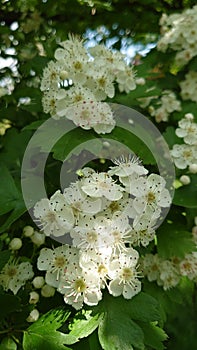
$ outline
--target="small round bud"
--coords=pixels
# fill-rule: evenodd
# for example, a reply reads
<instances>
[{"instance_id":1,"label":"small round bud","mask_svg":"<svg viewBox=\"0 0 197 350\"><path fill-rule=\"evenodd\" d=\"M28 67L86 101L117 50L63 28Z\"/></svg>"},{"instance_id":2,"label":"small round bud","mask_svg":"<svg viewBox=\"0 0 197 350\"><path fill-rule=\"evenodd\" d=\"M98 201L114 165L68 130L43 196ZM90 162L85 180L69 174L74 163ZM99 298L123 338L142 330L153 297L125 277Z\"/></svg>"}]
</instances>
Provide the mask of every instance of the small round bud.
<instances>
[{"instance_id":1,"label":"small round bud","mask_svg":"<svg viewBox=\"0 0 197 350\"><path fill-rule=\"evenodd\" d=\"M139 85L144 85L146 82L144 78L142 77L136 79L136 84Z\"/></svg>"},{"instance_id":2,"label":"small round bud","mask_svg":"<svg viewBox=\"0 0 197 350\"><path fill-rule=\"evenodd\" d=\"M45 280L43 276L36 276L33 280L32 282L33 286L37 289L39 289L43 287L45 283Z\"/></svg>"},{"instance_id":3,"label":"small round bud","mask_svg":"<svg viewBox=\"0 0 197 350\"><path fill-rule=\"evenodd\" d=\"M35 310L32 310L26 320L28 321L26 322L36 322L38 320L39 316L39 311L37 309L33 309Z\"/></svg>"},{"instance_id":4,"label":"small round bud","mask_svg":"<svg viewBox=\"0 0 197 350\"><path fill-rule=\"evenodd\" d=\"M19 238L14 238L10 241L9 245L9 249L14 251L15 250L19 250L22 246L22 240Z\"/></svg>"},{"instance_id":5,"label":"small round bud","mask_svg":"<svg viewBox=\"0 0 197 350\"><path fill-rule=\"evenodd\" d=\"M37 292L33 291L28 295L30 295L29 300L29 304L36 304L39 300L39 294Z\"/></svg>"},{"instance_id":6,"label":"small round bud","mask_svg":"<svg viewBox=\"0 0 197 350\"><path fill-rule=\"evenodd\" d=\"M30 226L25 226L23 229L23 233L25 237L31 237L32 236L34 232L34 228Z\"/></svg>"},{"instance_id":7,"label":"small round bud","mask_svg":"<svg viewBox=\"0 0 197 350\"><path fill-rule=\"evenodd\" d=\"M186 175L182 175L179 180L180 180L180 181L183 185L187 185L191 182L190 177Z\"/></svg>"},{"instance_id":8,"label":"small round bud","mask_svg":"<svg viewBox=\"0 0 197 350\"><path fill-rule=\"evenodd\" d=\"M60 72L60 79L64 80L68 79L69 76L67 71L64 70Z\"/></svg>"},{"instance_id":9,"label":"small round bud","mask_svg":"<svg viewBox=\"0 0 197 350\"><path fill-rule=\"evenodd\" d=\"M38 231L34 231L34 234L30 237L32 241L35 245L40 246L43 244L44 244L45 240L45 236L44 233L39 233Z\"/></svg>"},{"instance_id":10,"label":"small round bud","mask_svg":"<svg viewBox=\"0 0 197 350\"><path fill-rule=\"evenodd\" d=\"M42 296L48 298L46 297L50 297L54 296L55 292L55 288L49 285L45 284L42 288L41 290L41 294Z\"/></svg>"},{"instance_id":11,"label":"small round bud","mask_svg":"<svg viewBox=\"0 0 197 350\"><path fill-rule=\"evenodd\" d=\"M191 164L189 167L189 171L194 174L197 174L197 164Z\"/></svg>"},{"instance_id":12,"label":"small round bud","mask_svg":"<svg viewBox=\"0 0 197 350\"><path fill-rule=\"evenodd\" d=\"M195 118L194 117L192 113L186 113L184 117L188 120L192 120L191 121Z\"/></svg>"}]
</instances>

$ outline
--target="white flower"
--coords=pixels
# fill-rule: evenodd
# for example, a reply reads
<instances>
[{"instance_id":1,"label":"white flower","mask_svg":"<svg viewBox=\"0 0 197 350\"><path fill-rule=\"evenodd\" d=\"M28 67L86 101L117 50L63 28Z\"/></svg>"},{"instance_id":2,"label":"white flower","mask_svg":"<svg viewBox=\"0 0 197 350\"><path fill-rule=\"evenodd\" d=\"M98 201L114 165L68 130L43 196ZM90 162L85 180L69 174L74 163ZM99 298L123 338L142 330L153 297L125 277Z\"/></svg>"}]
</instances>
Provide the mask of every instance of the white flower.
<instances>
[{"instance_id":1,"label":"white flower","mask_svg":"<svg viewBox=\"0 0 197 350\"><path fill-rule=\"evenodd\" d=\"M112 131L115 126L115 123L111 109L107 103L97 102L93 101L89 102L84 101L67 108L66 115L67 119L72 120L76 125L81 127L84 129L88 129L92 128L98 133L108 133Z\"/></svg>"},{"instance_id":2,"label":"white flower","mask_svg":"<svg viewBox=\"0 0 197 350\"><path fill-rule=\"evenodd\" d=\"M180 263L179 268L180 266L180 272L182 276L186 276L191 280L195 279L197 276L197 256L196 252L194 252L190 254L187 254L184 258Z\"/></svg>"},{"instance_id":3,"label":"white flower","mask_svg":"<svg viewBox=\"0 0 197 350\"><path fill-rule=\"evenodd\" d=\"M136 197L133 201L133 206L137 213L141 214L147 210L151 213L151 212L155 215L158 213L159 216L162 207L166 207L170 206L171 202L171 198L169 192L165 187L166 182L165 182L164 178L156 174L152 174L145 178L140 178L132 182L130 186L130 193Z\"/></svg>"},{"instance_id":4,"label":"white flower","mask_svg":"<svg viewBox=\"0 0 197 350\"><path fill-rule=\"evenodd\" d=\"M139 274L136 269L136 266L139 256L137 251L131 248L127 248L127 252L123 253L118 256L113 258L113 259L109 264L109 268L108 275L111 280L108 287L109 293L115 296L119 296L122 294L125 299L131 299L135 295L140 292L141 288L141 283L138 279Z\"/></svg>"},{"instance_id":5,"label":"white flower","mask_svg":"<svg viewBox=\"0 0 197 350\"><path fill-rule=\"evenodd\" d=\"M171 261L167 260L163 261L162 261L160 265L160 273L159 280L157 281L159 285L163 285L163 289L166 290L170 289L170 288L174 287L179 283L180 279L180 274L178 269Z\"/></svg>"},{"instance_id":6,"label":"white flower","mask_svg":"<svg viewBox=\"0 0 197 350\"><path fill-rule=\"evenodd\" d=\"M17 293L21 287L25 285L26 281L32 278L34 274L33 272L32 265L28 262L23 262L19 264L13 261L10 261L5 265L0 274L0 285L2 285L3 289L7 291L9 288L14 294L18 294Z\"/></svg>"},{"instance_id":7,"label":"white flower","mask_svg":"<svg viewBox=\"0 0 197 350\"><path fill-rule=\"evenodd\" d=\"M61 80L60 75L62 68L60 64L53 61L50 61L47 66L43 71L43 76L40 87L41 91L45 91L51 88L53 89L53 90L58 88L58 84L59 84Z\"/></svg>"},{"instance_id":8,"label":"white flower","mask_svg":"<svg viewBox=\"0 0 197 350\"><path fill-rule=\"evenodd\" d=\"M116 80L118 84L118 89L119 87L120 92L124 92L128 93L136 88L135 77L132 67L126 66L123 72L122 70L118 72L117 71L117 75Z\"/></svg>"},{"instance_id":9,"label":"white flower","mask_svg":"<svg viewBox=\"0 0 197 350\"><path fill-rule=\"evenodd\" d=\"M112 166L108 172L111 175L116 175L120 177L120 182L121 180L121 178L128 177L132 175L137 175L142 176L140 175L145 175L149 172L148 171L145 167L140 164L141 163L138 157L130 155L127 157L121 157L120 159L116 159L112 162L118 166Z\"/></svg>"},{"instance_id":10,"label":"white flower","mask_svg":"<svg viewBox=\"0 0 197 350\"><path fill-rule=\"evenodd\" d=\"M103 196L112 201L118 200L122 197L122 193L123 189L120 185L115 184L114 180L109 176L109 174L103 172L98 174L96 173L92 174L92 176L84 180L82 187L82 190L88 195L94 197L101 197Z\"/></svg>"},{"instance_id":11,"label":"white flower","mask_svg":"<svg viewBox=\"0 0 197 350\"><path fill-rule=\"evenodd\" d=\"M61 191L56 191L54 195L50 199L43 199L36 203L34 210L34 215L40 224L46 236L54 235L56 237L62 236L70 230L73 226L75 221L72 209L66 204L64 196L59 192Z\"/></svg>"},{"instance_id":12,"label":"white flower","mask_svg":"<svg viewBox=\"0 0 197 350\"><path fill-rule=\"evenodd\" d=\"M87 273L91 272L92 273L96 276L97 274L99 277L99 284L101 288L105 287L108 276L108 270L110 255L107 250L107 254L105 254L105 250L97 251L94 249L89 249L85 251L81 250L80 253L79 260L79 264L82 269L83 270L87 271Z\"/></svg>"},{"instance_id":13,"label":"white flower","mask_svg":"<svg viewBox=\"0 0 197 350\"><path fill-rule=\"evenodd\" d=\"M67 245L63 245L54 249L44 248L40 251L40 254L37 263L38 269L47 271L45 277L46 283L54 287L58 287L61 275L64 273L68 266L70 261L78 261L78 257L77 250L74 248Z\"/></svg>"},{"instance_id":14,"label":"white flower","mask_svg":"<svg viewBox=\"0 0 197 350\"><path fill-rule=\"evenodd\" d=\"M181 169L185 169L188 166L192 164L197 162L197 147L192 146L194 145L180 144L175 144L170 152L173 158L175 164L177 168Z\"/></svg>"},{"instance_id":15,"label":"white flower","mask_svg":"<svg viewBox=\"0 0 197 350\"><path fill-rule=\"evenodd\" d=\"M110 247L110 238L106 229L107 220L105 217L101 216L95 217L89 216L85 216L78 220L78 225L77 225L71 230L70 235L73 240L73 245L78 248L83 249L89 249L93 248L97 250L103 247Z\"/></svg>"},{"instance_id":16,"label":"white flower","mask_svg":"<svg viewBox=\"0 0 197 350\"><path fill-rule=\"evenodd\" d=\"M62 280L60 285L58 289L60 293L64 294L64 299L65 303L72 305L75 309L79 309L83 306L83 302L90 306L97 305L102 298L102 294L100 290L100 281L99 276L94 274L90 272L88 273L84 271L79 267L69 269L65 275L66 276L62 276Z\"/></svg>"},{"instance_id":17,"label":"white flower","mask_svg":"<svg viewBox=\"0 0 197 350\"><path fill-rule=\"evenodd\" d=\"M63 194L65 198L65 200L68 206L71 207L76 218L78 219L80 214L83 215L93 215L101 211L102 207L102 199L100 198L92 198L87 196L81 189L81 183L83 183L83 180L71 184L68 188L64 189L64 193Z\"/></svg>"},{"instance_id":18,"label":"white flower","mask_svg":"<svg viewBox=\"0 0 197 350\"><path fill-rule=\"evenodd\" d=\"M194 123L193 120L186 118L181 119L178 124L179 125L179 129L178 127L175 132L178 137L183 138L185 143L191 145L197 145L197 123Z\"/></svg>"},{"instance_id":19,"label":"white flower","mask_svg":"<svg viewBox=\"0 0 197 350\"><path fill-rule=\"evenodd\" d=\"M147 276L147 278L150 282L158 280L160 275L160 267L161 261L162 261L158 255L159 254L152 255L154 254L146 254L141 261L143 275Z\"/></svg>"},{"instance_id":20,"label":"white flower","mask_svg":"<svg viewBox=\"0 0 197 350\"><path fill-rule=\"evenodd\" d=\"M154 227L156 223L156 220L152 220L148 215L145 214L141 216L137 222L134 221L133 228L131 232L130 233L130 241L135 247L136 245L140 246L140 244L145 247L154 239L155 235L155 229Z\"/></svg>"}]
</instances>

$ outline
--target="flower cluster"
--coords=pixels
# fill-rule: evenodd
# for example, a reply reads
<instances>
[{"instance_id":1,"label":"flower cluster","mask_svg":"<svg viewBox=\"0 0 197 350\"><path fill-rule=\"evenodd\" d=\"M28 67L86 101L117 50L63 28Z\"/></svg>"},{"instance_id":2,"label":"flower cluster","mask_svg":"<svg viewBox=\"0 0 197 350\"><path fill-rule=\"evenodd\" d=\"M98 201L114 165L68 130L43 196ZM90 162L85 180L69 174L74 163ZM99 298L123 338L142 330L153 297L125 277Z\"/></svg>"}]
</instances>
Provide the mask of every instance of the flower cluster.
<instances>
[{"instance_id":1,"label":"flower cluster","mask_svg":"<svg viewBox=\"0 0 197 350\"><path fill-rule=\"evenodd\" d=\"M148 174L147 169L142 166L137 158L129 157L114 161L114 165L106 172L97 173L93 169L87 168L82 169L83 176L62 192L58 191L49 199L42 199L34 206L34 215L46 236L61 237L72 240L72 246L66 244L54 249L43 248L38 259L38 269L46 271L45 279L48 285L55 287L64 297L65 302L72 305L77 309L82 307L83 302L89 305L96 305L102 297L102 289L106 286L110 294L114 296L122 295L129 300L141 290L140 273L138 269L138 263L139 253L133 248L141 245L146 247L154 238L156 223L162 213L163 208L170 207L171 197L165 186L165 180L157 174Z\"/></svg>"},{"instance_id":2,"label":"flower cluster","mask_svg":"<svg viewBox=\"0 0 197 350\"><path fill-rule=\"evenodd\" d=\"M194 122L194 118L192 114L188 113L179 121L178 126L179 126L176 130L176 135L184 140L184 144L177 144L173 145L171 152L174 162L177 168L182 169L186 169L189 165L189 168L190 172L195 173L197 172L197 165L196 167L197 161L197 123Z\"/></svg>"},{"instance_id":3,"label":"flower cluster","mask_svg":"<svg viewBox=\"0 0 197 350\"><path fill-rule=\"evenodd\" d=\"M165 14L163 14L160 21L162 38L158 41L157 48L158 50L164 52L169 48L173 50L178 51L175 57L175 62L180 66L186 65L193 57L197 55L197 6L192 7L194 8L187 9L180 14L173 14L168 16Z\"/></svg>"},{"instance_id":4,"label":"flower cluster","mask_svg":"<svg viewBox=\"0 0 197 350\"><path fill-rule=\"evenodd\" d=\"M161 97L158 98L158 100L154 106L152 105L150 105L148 110L151 116L154 116L156 121L158 123L162 121L166 122L167 121L170 114L175 111L181 111L181 102L178 100L177 99L175 93L170 90L163 90L162 93ZM157 107L158 105L158 109Z\"/></svg>"},{"instance_id":5,"label":"flower cluster","mask_svg":"<svg viewBox=\"0 0 197 350\"><path fill-rule=\"evenodd\" d=\"M107 103L103 102L108 98L113 98L115 94L115 82L118 87L120 92L129 92L135 89L136 85L132 68L126 64L123 54L111 51L102 45L98 45L89 49L84 48L83 42L76 37L70 37L69 39L61 43L61 47L55 51L55 61L50 61L44 70L40 88L44 95L42 100L44 112L49 113L54 119L65 118L73 121L76 125L86 129L92 128L98 133L110 133L116 124L111 109Z\"/></svg>"},{"instance_id":6,"label":"flower cluster","mask_svg":"<svg viewBox=\"0 0 197 350\"><path fill-rule=\"evenodd\" d=\"M185 80L180 82L181 92L181 96L183 100L190 100L194 102L197 102L196 90L197 88L197 72L195 71L189 71L185 76Z\"/></svg>"},{"instance_id":7,"label":"flower cluster","mask_svg":"<svg viewBox=\"0 0 197 350\"><path fill-rule=\"evenodd\" d=\"M184 276L197 283L197 252L195 251L185 255L183 259L174 256L169 259L165 259L161 258L158 254L145 254L141 260L141 264L143 273L147 278L150 282L156 281L158 285L163 287L164 290L167 290L171 288L176 286L180 281L180 279ZM197 225L192 228L193 241L197 248ZM197 224L197 217L195 217L195 224Z\"/></svg>"}]
</instances>

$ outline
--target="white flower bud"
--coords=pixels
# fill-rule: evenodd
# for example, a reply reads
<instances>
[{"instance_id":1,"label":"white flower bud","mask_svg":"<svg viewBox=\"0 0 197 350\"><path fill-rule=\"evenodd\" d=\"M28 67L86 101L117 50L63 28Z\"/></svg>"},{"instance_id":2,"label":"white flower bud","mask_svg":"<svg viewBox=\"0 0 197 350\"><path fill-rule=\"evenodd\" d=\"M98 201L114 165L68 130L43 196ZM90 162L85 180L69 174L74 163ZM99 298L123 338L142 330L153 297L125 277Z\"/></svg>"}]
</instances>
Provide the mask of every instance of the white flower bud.
<instances>
[{"instance_id":1,"label":"white flower bud","mask_svg":"<svg viewBox=\"0 0 197 350\"><path fill-rule=\"evenodd\" d=\"M31 237L32 236L34 232L34 228L30 226L25 226L23 229L23 233L25 237Z\"/></svg>"},{"instance_id":2,"label":"white flower bud","mask_svg":"<svg viewBox=\"0 0 197 350\"><path fill-rule=\"evenodd\" d=\"M194 174L197 174L197 164L191 164L189 167L189 171Z\"/></svg>"},{"instance_id":3,"label":"white flower bud","mask_svg":"<svg viewBox=\"0 0 197 350\"><path fill-rule=\"evenodd\" d=\"M192 229L192 233L197 235L197 226L194 226Z\"/></svg>"},{"instance_id":4,"label":"white flower bud","mask_svg":"<svg viewBox=\"0 0 197 350\"><path fill-rule=\"evenodd\" d=\"M32 304L36 304L39 300L39 294L37 292L33 291L31 293L30 291L29 303Z\"/></svg>"},{"instance_id":5,"label":"white flower bud","mask_svg":"<svg viewBox=\"0 0 197 350\"><path fill-rule=\"evenodd\" d=\"M22 240L19 238L14 238L10 241L9 245L9 249L12 250L19 250L22 246Z\"/></svg>"},{"instance_id":6,"label":"white flower bud","mask_svg":"<svg viewBox=\"0 0 197 350\"><path fill-rule=\"evenodd\" d=\"M139 85L144 85L146 82L144 78L142 77L136 79L136 84Z\"/></svg>"},{"instance_id":7,"label":"white flower bud","mask_svg":"<svg viewBox=\"0 0 197 350\"><path fill-rule=\"evenodd\" d=\"M55 292L55 288L49 285L45 284L42 288L41 290L41 294L42 296L48 298L46 297L50 297L54 296Z\"/></svg>"},{"instance_id":8,"label":"white flower bud","mask_svg":"<svg viewBox=\"0 0 197 350\"><path fill-rule=\"evenodd\" d=\"M64 80L68 79L69 76L67 71L64 70L60 72L60 77L63 81Z\"/></svg>"},{"instance_id":9,"label":"white flower bud","mask_svg":"<svg viewBox=\"0 0 197 350\"><path fill-rule=\"evenodd\" d=\"M193 120L194 118L193 114L191 113L186 113L184 117L189 120Z\"/></svg>"},{"instance_id":10,"label":"white flower bud","mask_svg":"<svg viewBox=\"0 0 197 350\"><path fill-rule=\"evenodd\" d=\"M44 233L39 233L38 231L34 231L34 233L31 237L32 242L36 245L39 246L43 244L44 244L45 240L45 236Z\"/></svg>"},{"instance_id":11,"label":"white flower bud","mask_svg":"<svg viewBox=\"0 0 197 350\"><path fill-rule=\"evenodd\" d=\"M26 322L36 322L38 320L39 316L39 311L37 309L33 309L35 310L32 310L26 320L28 321Z\"/></svg>"},{"instance_id":12,"label":"white flower bud","mask_svg":"<svg viewBox=\"0 0 197 350\"><path fill-rule=\"evenodd\" d=\"M182 175L179 180L180 180L180 181L183 185L187 185L191 182L190 177L186 175Z\"/></svg>"},{"instance_id":13,"label":"white flower bud","mask_svg":"<svg viewBox=\"0 0 197 350\"><path fill-rule=\"evenodd\" d=\"M45 283L45 280L43 276L36 276L33 280L32 282L33 286L37 289L39 289L43 287Z\"/></svg>"}]
</instances>

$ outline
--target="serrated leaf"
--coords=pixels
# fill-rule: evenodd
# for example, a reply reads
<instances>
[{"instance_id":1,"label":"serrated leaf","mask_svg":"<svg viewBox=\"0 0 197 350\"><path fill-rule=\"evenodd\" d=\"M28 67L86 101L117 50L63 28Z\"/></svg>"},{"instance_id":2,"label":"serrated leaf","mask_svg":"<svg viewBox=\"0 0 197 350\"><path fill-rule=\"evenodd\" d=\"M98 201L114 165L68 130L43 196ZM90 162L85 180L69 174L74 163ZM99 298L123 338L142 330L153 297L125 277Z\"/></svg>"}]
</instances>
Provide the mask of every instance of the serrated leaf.
<instances>
[{"instance_id":1,"label":"serrated leaf","mask_svg":"<svg viewBox=\"0 0 197 350\"><path fill-rule=\"evenodd\" d=\"M123 306L123 298L116 298L106 295L105 299L103 302L102 307L105 312L104 316L99 325L98 335L101 345L104 350L133 350L133 346L139 349L144 349L144 336L142 331L138 324L133 321L128 313Z\"/></svg>"},{"instance_id":2,"label":"serrated leaf","mask_svg":"<svg viewBox=\"0 0 197 350\"><path fill-rule=\"evenodd\" d=\"M51 311L50 311L44 315L37 321L33 324L24 332L23 345L24 350L33 350L37 349L48 350L66 350L71 349L63 345L66 344L66 337L64 333L57 331L65 322L68 318L71 312L60 309L56 309Z\"/></svg>"},{"instance_id":3,"label":"serrated leaf","mask_svg":"<svg viewBox=\"0 0 197 350\"><path fill-rule=\"evenodd\" d=\"M123 299L122 301L123 305L125 308L125 313L127 309L127 311L131 317L132 319L146 322L155 321L160 321L161 319L159 304L158 304L157 300L147 293L141 292L133 298L132 299L127 301L128 300Z\"/></svg>"},{"instance_id":4,"label":"serrated leaf","mask_svg":"<svg viewBox=\"0 0 197 350\"><path fill-rule=\"evenodd\" d=\"M166 340L168 337L164 330L157 326L156 324L152 323L149 324L140 322L140 327L142 328L144 335L144 341L145 345L147 345L151 347L151 349L162 350L166 348L162 342Z\"/></svg>"},{"instance_id":5,"label":"serrated leaf","mask_svg":"<svg viewBox=\"0 0 197 350\"><path fill-rule=\"evenodd\" d=\"M82 338L89 336L98 326L103 316L103 315L98 313L93 316L91 315L92 311L85 311L83 310L78 313L75 316L72 323L70 324L69 328L71 329L69 333L70 334L65 334L66 344L68 345L73 344L77 342Z\"/></svg>"},{"instance_id":6,"label":"serrated leaf","mask_svg":"<svg viewBox=\"0 0 197 350\"><path fill-rule=\"evenodd\" d=\"M190 180L191 180L190 184L180 187L177 189L176 189L173 200L173 204L180 206L182 206L188 208L197 208L197 176L195 175L190 175Z\"/></svg>"},{"instance_id":7,"label":"serrated leaf","mask_svg":"<svg viewBox=\"0 0 197 350\"><path fill-rule=\"evenodd\" d=\"M157 242L158 254L165 259L175 256L182 258L184 258L185 254L189 253L196 250L196 248L194 242L193 243L191 232L185 231L178 228L176 224L164 223L158 230L157 238Z\"/></svg>"}]
</instances>

